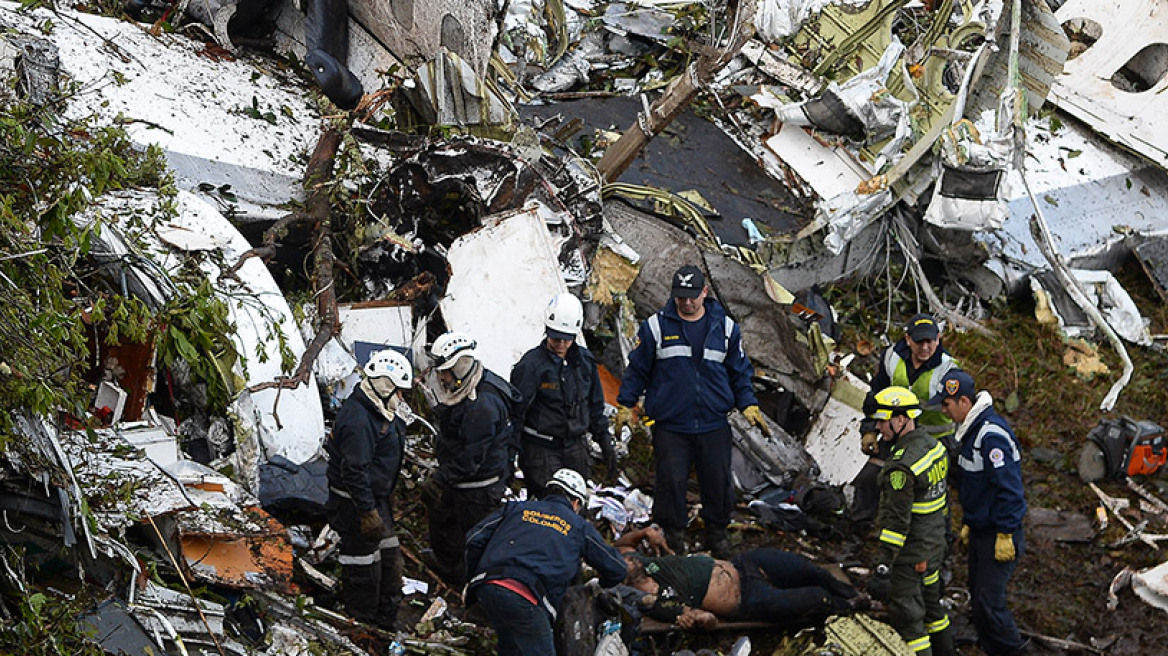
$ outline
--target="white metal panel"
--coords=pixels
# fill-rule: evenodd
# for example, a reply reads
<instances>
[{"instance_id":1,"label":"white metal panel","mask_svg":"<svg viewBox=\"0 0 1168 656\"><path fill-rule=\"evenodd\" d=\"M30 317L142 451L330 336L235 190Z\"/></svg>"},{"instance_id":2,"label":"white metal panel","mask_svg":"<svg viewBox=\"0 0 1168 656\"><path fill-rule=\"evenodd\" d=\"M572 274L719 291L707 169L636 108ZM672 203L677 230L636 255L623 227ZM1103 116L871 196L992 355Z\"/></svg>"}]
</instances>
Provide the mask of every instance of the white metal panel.
<instances>
[{"instance_id":1,"label":"white metal panel","mask_svg":"<svg viewBox=\"0 0 1168 656\"><path fill-rule=\"evenodd\" d=\"M544 309L551 298L566 289L543 217L537 207L486 219L489 225L462 236L451 245L448 258L453 274L440 307L449 328L469 334L479 342L479 356L488 368L506 378L523 353L538 344L545 334L543 323Z\"/></svg>"}]
</instances>

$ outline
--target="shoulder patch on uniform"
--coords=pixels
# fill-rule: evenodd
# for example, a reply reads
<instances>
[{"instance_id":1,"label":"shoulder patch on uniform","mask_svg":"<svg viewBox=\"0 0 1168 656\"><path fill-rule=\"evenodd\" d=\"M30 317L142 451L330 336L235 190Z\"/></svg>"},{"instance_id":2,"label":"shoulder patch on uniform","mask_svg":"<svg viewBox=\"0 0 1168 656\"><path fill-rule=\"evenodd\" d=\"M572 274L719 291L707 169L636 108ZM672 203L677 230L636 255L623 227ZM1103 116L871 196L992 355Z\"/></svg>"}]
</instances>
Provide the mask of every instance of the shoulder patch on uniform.
<instances>
[{"instance_id":1,"label":"shoulder patch on uniform","mask_svg":"<svg viewBox=\"0 0 1168 656\"><path fill-rule=\"evenodd\" d=\"M991 462L994 468L999 468L1004 466L1005 462L1005 455L1002 449L996 447L991 449L988 455Z\"/></svg>"},{"instance_id":2,"label":"shoulder patch on uniform","mask_svg":"<svg viewBox=\"0 0 1168 656\"><path fill-rule=\"evenodd\" d=\"M894 490L902 490L907 483L907 476L905 472L897 470L889 473L889 483Z\"/></svg>"}]
</instances>

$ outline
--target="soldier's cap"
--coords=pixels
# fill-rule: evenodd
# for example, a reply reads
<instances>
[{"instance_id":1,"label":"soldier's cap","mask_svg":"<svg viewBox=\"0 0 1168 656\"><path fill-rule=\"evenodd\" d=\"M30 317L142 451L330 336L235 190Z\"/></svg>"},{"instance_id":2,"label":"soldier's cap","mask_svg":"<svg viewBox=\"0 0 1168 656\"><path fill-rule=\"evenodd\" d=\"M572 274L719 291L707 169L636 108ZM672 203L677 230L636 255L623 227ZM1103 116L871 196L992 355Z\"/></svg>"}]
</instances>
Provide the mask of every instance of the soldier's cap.
<instances>
[{"instance_id":1,"label":"soldier's cap","mask_svg":"<svg viewBox=\"0 0 1168 656\"><path fill-rule=\"evenodd\" d=\"M950 371L942 378L940 391L929 400L928 405L933 406L939 406L944 399L949 398L955 399L961 397L976 398L977 393L972 376L963 370L956 369Z\"/></svg>"},{"instance_id":2,"label":"soldier's cap","mask_svg":"<svg viewBox=\"0 0 1168 656\"><path fill-rule=\"evenodd\" d=\"M705 280L701 269L693 265L685 265L678 269L674 275L672 281L672 285L671 296L677 298L696 298L700 295L705 286Z\"/></svg>"},{"instance_id":3,"label":"soldier's cap","mask_svg":"<svg viewBox=\"0 0 1168 656\"><path fill-rule=\"evenodd\" d=\"M917 341L936 340L939 334L939 329L933 316L926 313L920 313L913 316L906 326L906 332L913 341Z\"/></svg>"}]
</instances>

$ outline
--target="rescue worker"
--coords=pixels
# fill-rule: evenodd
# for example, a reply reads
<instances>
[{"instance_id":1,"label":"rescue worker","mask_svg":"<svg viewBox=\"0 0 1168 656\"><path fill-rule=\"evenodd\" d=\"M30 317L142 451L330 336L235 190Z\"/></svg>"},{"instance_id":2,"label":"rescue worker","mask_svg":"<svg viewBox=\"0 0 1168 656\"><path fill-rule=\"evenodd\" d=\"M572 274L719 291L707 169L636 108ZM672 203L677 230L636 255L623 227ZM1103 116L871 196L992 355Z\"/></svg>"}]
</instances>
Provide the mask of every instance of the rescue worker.
<instances>
[{"instance_id":1,"label":"rescue worker","mask_svg":"<svg viewBox=\"0 0 1168 656\"><path fill-rule=\"evenodd\" d=\"M406 424L399 411L402 407L401 390L412 388L414 371L405 356L391 349L374 353L363 369L362 382L341 405L325 448L328 457L327 476L329 487L328 506L331 526L340 534L341 600L349 614L355 619L394 631L399 606L402 599L402 560L399 542L394 530L392 495L401 465Z\"/></svg>"},{"instance_id":2,"label":"rescue worker","mask_svg":"<svg viewBox=\"0 0 1168 656\"><path fill-rule=\"evenodd\" d=\"M849 583L834 577L831 573L802 556L772 548L755 549L738 555L729 561L698 555L648 557L635 553L635 547L643 541L653 550L669 551L658 528L651 527L626 533L613 544L623 552L630 568L626 584L650 595L643 600L650 604L645 613L660 621L675 623L681 628L713 629L720 619L735 621L767 621L793 628L820 623L830 615L847 614L868 608L871 602Z\"/></svg>"},{"instance_id":3,"label":"rescue worker","mask_svg":"<svg viewBox=\"0 0 1168 656\"><path fill-rule=\"evenodd\" d=\"M439 382L437 391L439 430L435 440L436 472L425 484L422 497L428 511L430 544L434 558L434 570L452 587L461 587L465 581L464 549L467 531L498 507L510 476L512 429L510 418L512 405L522 401L517 391L505 380L485 368L477 356L477 343L467 335L448 331L433 342L431 352Z\"/></svg>"},{"instance_id":4,"label":"rescue worker","mask_svg":"<svg viewBox=\"0 0 1168 656\"><path fill-rule=\"evenodd\" d=\"M468 585L467 604L478 602L498 636L497 653L502 655L555 656L553 623L566 589L579 572L581 559L597 571L602 587L613 587L626 577L626 564L619 552L607 543L592 525L578 514L589 497L585 479L575 470L563 468L554 473L546 485L548 495L542 499L508 503L473 528L467 538L467 568L474 573Z\"/></svg>"},{"instance_id":5,"label":"rescue worker","mask_svg":"<svg viewBox=\"0 0 1168 656\"><path fill-rule=\"evenodd\" d=\"M520 392L523 403L519 461L529 493L534 499L544 496L546 483L560 468L568 468L587 478L590 474L588 437L598 443L610 478L616 477L617 457L608 421L604 412L605 402L596 363L590 351L575 342L583 321L583 308L580 301L571 293L561 293L551 299L545 311L546 336L540 344L523 355L511 372L511 382Z\"/></svg>"},{"instance_id":6,"label":"rescue worker","mask_svg":"<svg viewBox=\"0 0 1168 656\"><path fill-rule=\"evenodd\" d=\"M977 392L972 378L966 371L954 370L943 378L941 391L933 399L957 425L955 436L959 440L958 487L962 509L962 541L968 543L968 582L974 623L981 649L991 656L1022 654L1027 646L1007 605L1007 585L1024 550L1022 523L1027 507L1022 480L1020 444L1006 420L995 412L991 395L986 391Z\"/></svg>"},{"instance_id":7,"label":"rescue worker","mask_svg":"<svg viewBox=\"0 0 1168 656\"><path fill-rule=\"evenodd\" d=\"M736 499L731 479L731 433L726 414L738 407L749 422L770 435L752 388L753 369L743 350L740 330L718 301L708 297L709 290L701 270L689 264L678 269L672 279L671 300L639 326L636 348L631 352L618 397L616 432L634 421L634 408L644 393L644 417L651 421L655 472L653 520L663 528L670 547L679 553L685 550L684 540L687 523L686 488L691 467L696 468L702 503L701 513L706 529L706 544L716 557L728 558L730 549L726 531Z\"/></svg>"},{"instance_id":8,"label":"rescue worker","mask_svg":"<svg viewBox=\"0 0 1168 656\"><path fill-rule=\"evenodd\" d=\"M882 356L876 374L872 380L866 401L865 414L869 414L871 402L875 394L890 386L898 386L910 389L918 399L931 399L940 389L940 380L949 370L957 368L958 364L940 343L938 326L932 315L921 313L913 316L906 327L903 339L887 349ZM876 514L880 494L877 477L891 450L891 445L880 439L880 432L868 421L861 424L861 447L863 452L869 455L869 459L853 481L854 495L851 516L855 532L866 535ZM944 444L953 459L956 446L952 439L953 423L939 408L921 407L918 425Z\"/></svg>"},{"instance_id":9,"label":"rescue worker","mask_svg":"<svg viewBox=\"0 0 1168 656\"><path fill-rule=\"evenodd\" d=\"M921 414L919 398L905 387L891 386L875 394L872 415L883 438L892 445L892 452L878 476L881 493L877 521L879 536L875 574L868 585L872 597L888 603L889 622L918 656L948 656L955 653L947 614L941 603L943 589L939 570L946 551L945 526L948 521L947 490L948 457L945 447L914 422Z\"/></svg>"}]
</instances>

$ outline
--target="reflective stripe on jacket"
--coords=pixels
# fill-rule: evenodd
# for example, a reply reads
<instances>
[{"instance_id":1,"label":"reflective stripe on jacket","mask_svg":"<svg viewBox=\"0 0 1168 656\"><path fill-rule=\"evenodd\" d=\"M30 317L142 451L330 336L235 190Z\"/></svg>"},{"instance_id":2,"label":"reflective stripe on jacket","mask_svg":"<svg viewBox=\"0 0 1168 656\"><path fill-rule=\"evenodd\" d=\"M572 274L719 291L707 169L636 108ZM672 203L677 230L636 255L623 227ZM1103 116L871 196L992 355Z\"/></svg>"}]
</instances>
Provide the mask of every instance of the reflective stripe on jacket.
<instances>
[{"instance_id":1,"label":"reflective stripe on jacket","mask_svg":"<svg viewBox=\"0 0 1168 656\"><path fill-rule=\"evenodd\" d=\"M670 299L663 309L642 323L638 331L638 343L630 355L618 398L619 405L632 407L644 393L644 413L664 429L691 434L708 432L727 426L727 412L757 404L752 385L753 369L742 348L740 328L727 315L719 302L708 297L705 302L708 330L702 345L702 359L695 362L692 346L686 338L683 320L677 313L674 299Z\"/></svg>"},{"instance_id":2,"label":"reflective stripe on jacket","mask_svg":"<svg viewBox=\"0 0 1168 656\"><path fill-rule=\"evenodd\" d=\"M872 391L878 391L888 386L899 386L909 388L922 403L923 412L916 420L918 427L925 429L929 434L938 439L953 433L955 428L953 421L937 408L926 409L924 405L929 399L940 393L942 380L949 371L959 367L958 362L939 345L933 356L915 371L910 372L911 362L911 350L903 339L885 351L881 364L881 370L873 380ZM880 373L884 373L887 383L882 387L875 387L880 377Z\"/></svg>"},{"instance_id":3,"label":"reflective stripe on jacket","mask_svg":"<svg viewBox=\"0 0 1168 656\"><path fill-rule=\"evenodd\" d=\"M979 412L962 437L958 462L961 471L960 488L963 523L976 530L991 530L1003 533L1013 533L1020 528L1027 508L1021 473L1021 455L1018 441L1005 419L995 412L990 401L989 406Z\"/></svg>"},{"instance_id":4,"label":"reflective stripe on jacket","mask_svg":"<svg viewBox=\"0 0 1168 656\"><path fill-rule=\"evenodd\" d=\"M889 565L897 563L939 562L945 547L945 524L948 520L947 505L947 492L948 456L943 445L922 429L916 428L899 438L893 447L892 454L882 469L879 476L881 495L877 524L879 528L880 562Z\"/></svg>"},{"instance_id":5,"label":"reflective stripe on jacket","mask_svg":"<svg viewBox=\"0 0 1168 656\"><path fill-rule=\"evenodd\" d=\"M361 388L357 388L343 403L335 419L332 432L324 447L329 457L327 476L330 489L344 493L336 495L351 498L362 513L376 508L375 497L388 497L395 487L402 459L405 422L399 418L389 421L377 409Z\"/></svg>"}]
</instances>

